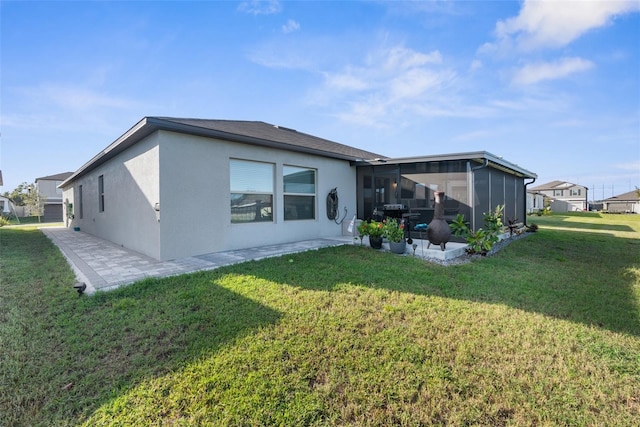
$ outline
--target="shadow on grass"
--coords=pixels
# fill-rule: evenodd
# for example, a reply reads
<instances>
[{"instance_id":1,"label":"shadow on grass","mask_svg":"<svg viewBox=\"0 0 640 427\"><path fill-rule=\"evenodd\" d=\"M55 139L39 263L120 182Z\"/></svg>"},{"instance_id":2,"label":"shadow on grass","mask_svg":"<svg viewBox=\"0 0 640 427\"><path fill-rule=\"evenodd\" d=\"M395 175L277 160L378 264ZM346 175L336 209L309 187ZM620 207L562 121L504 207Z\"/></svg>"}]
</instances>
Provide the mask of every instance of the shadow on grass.
<instances>
[{"instance_id":1,"label":"shadow on grass","mask_svg":"<svg viewBox=\"0 0 640 427\"><path fill-rule=\"evenodd\" d=\"M570 221L571 217L565 217L562 222L546 224L544 225L551 228L556 227L568 228L573 229L596 230L602 230L616 232L634 232L635 230L631 227L627 225L617 224L589 223Z\"/></svg>"},{"instance_id":2,"label":"shadow on grass","mask_svg":"<svg viewBox=\"0 0 640 427\"><path fill-rule=\"evenodd\" d=\"M28 362L12 368L0 365L0 377L7 379L6 384L0 384L0 395L17 396L6 401L0 397L0 425L49 425L57 423L38 416L53 417L58 420L77 420L146 380L172 372L203 356L207 355L263 326L276 323L282 317L279 312L213 283L210 275L203 273L160 279L149 279L112 292L78 297L73 288L73 277L63 257L43 234L36 230L0 230L0 265L3 271L2 288L0 292L0 322L7 325L16 325L14 329L0 328L0 341L12 344L2 350L8 352L0 360L23 360L28 353ZM15 394L15 390L21 390L22 398Z\"/></svg>"},{"instance_id":3,"label":"shadow on grass","mask_svg":"<svg viewBox=\"0 0 640 427\"><path fill-rule=\"evenodd\" d=\"M515 308L636 336L640 336L640 297L637 293L640 286L640 262L635 258L640 244L640 239L620 239L601 233L576 232L561 230L546 230L512 243L496 255L466 264L443 267L409 256L402 257L373 250L367 247L345 246L266 261L270 264L248 264L236 267L238 273L253 274L264 279L307 289L332 291L340 284L348 283L361 286L487 303L505 304ZM288 258L304 268L287 268Z\"/></svg>"},{"instance_id":4,"label":"shadow on grass","mask_svg":"<svg viewBox=\"0 0 640 427\"><path fill-rule=\"evenodd\" d=\"M96 322L96 326L75 324L69 335L79 340L73 345L83 347L83 342L104 343L104 348L98 351L98 359L87 363L87 370L92 372L92 379L85 376L79 381L84 385L97 384L102 391L97 395L106 396L105 390L119 390L110 397L115 398L123 392L136 386L140 380L160 376L176 370L197 359L215 352L225 345L265 325L276 323L282 315L274 310L213 283L209 274L197 273L192 275L161 279L148 279L133 286L107 293L100 293L79 303L75 314L81 318L89 318ZM99 407L110 399L101 402L91 402L93 407ZM111 377L114 371L119 372L117 377Z\"/></svg>"}]
</instances>

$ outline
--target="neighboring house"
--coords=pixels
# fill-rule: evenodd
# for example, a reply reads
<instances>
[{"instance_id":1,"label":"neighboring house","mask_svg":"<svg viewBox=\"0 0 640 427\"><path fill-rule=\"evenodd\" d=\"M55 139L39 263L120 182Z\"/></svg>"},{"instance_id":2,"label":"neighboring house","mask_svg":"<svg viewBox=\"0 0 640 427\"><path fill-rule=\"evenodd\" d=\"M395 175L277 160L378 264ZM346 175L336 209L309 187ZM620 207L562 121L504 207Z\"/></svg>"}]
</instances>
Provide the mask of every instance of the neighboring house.
<instances>
[{"instance_id":1,"label":"neighboring house","mask_svg":"<svg viewBox=\"0 0 640 427\"><path fill-rule=\"evenodd\" d=\"M532 213L537 212L544 209L544 194L538 191L528 190L527 193L527 213Z\"/></svg>"},{"instance_id":2,"label":"neighboring house","mask_svg":"<svg viewBox=\"0 0 640 427\"><path fill-rule=\"evenodd\" d=\"M10 200L6 197L0 195L0 214L6 215L12 212L12 204Z\"/></svg>"},{"instance_id":3,"label":"neighboring house","mask_svg":"<svg viewBox=\"0 0 640 427\"><path fill-rule=\"evenodd\" d=\"M551 182L531 188L528 191L539 193L550 200L550 207L552 211L557 212L584 211L588 210L587 187L563 181L551 181Z\"/></svg>"},{"instance_id":4,"label":"neighboring house","mask_svg":"<svg viewBox=\"0 0 640 427\"><path fill-rule=\"evenodd\" d=\"M524 219L526 211L525 179L534 179L536 175L486 152L395 159L263 122L145 117L61 184L64 199L70 202L69 225L160 260L167 260L209 253L303 240L341 236L354 216L365 219L382 209L396 209L414 214L416 221L428 221L433 215L433 191L447 192L446 208L449 215L464 214L475 228L482 226L483 213L491 211L498 204L505 204L506 216ZM334 187L338 192L338 219L329 219L330 206L325 199Z\"/></svg>"},{"instance_id":5,"label":"neighboring house","mask_svg":"<svg viewBox=\"0 0 640 427\"><path fill-rule=\"evenodd\" d=\"M640 213L640 196L637 190L633 190L623 194L608 198L603 201L603 209L610 213Z\"/></svg>"},{"instance_id":6,"label":"neighboring house","mask_svg":"<svg viewBox=\"0 0 640 427\"><path fill-rule=\"evenodd\" d=\"M44 199L44 209L43 216L45 222L59 222L63 221L63 206L62 189L58 187L62 182L71 176L74 172L66 172L38 178L35 181L37 193Z\"/></svg>"}]
</instances>

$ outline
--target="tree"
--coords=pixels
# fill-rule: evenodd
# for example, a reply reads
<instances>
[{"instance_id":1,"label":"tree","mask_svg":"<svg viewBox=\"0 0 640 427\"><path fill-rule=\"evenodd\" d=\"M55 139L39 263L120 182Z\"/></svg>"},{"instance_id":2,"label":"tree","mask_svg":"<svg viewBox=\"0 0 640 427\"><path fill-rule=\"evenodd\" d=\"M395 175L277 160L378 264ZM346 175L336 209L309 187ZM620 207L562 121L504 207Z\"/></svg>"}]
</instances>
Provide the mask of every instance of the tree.
<instances>
[{"instance_id":1,"label":"tree","mask_svg":"<svg viewBox=\"0 0 640 427\"><path fill-rule=\"evenodd\" d=\"M16 206L25 206L30 215L41 217L44 213L44 205L47 197L38 193L36 185L32 183L23 182L15 189L11 192L6 192L2 195L6 197Z\"/></svg>"},{"instance_id":2,"label":"tree","mask_svg":"<svg viewBox=\"0 0 640 427\"><path fill-rule=\"evenodd\" d=\"M25 198L27 198L30 192L28 189L35 188L35 184L28 184L27 182L23 182L11 192L4 192L3 196L8 198L15 206L25 206Z\"/></svg>"}]
</instances>

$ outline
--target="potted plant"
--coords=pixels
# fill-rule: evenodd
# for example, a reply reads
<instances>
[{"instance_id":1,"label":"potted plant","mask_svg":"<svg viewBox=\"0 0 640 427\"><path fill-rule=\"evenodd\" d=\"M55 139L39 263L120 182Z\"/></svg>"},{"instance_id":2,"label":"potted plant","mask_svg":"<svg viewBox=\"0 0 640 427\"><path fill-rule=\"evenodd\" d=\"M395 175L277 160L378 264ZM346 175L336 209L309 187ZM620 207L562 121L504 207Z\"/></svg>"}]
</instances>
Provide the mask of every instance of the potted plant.
<instances>
[{"instance_id":1,"label":"potted plant","mask_svg":"<svg viewBox=\"0 0 640 427\"><path fill-rule=\"evenodd\" d=\"M404 238L404 223L399 221L394 218L388 218L384 221L383 232L385 237L389 243L391 252L398 254L404 254L406 247L406 242Z\"/></svg>"},{"instance_id":2,"label":"potted plant","mask_svg":"<svg viewBox=\"0 0 640 427\"><path fill-rule=\"evenodd\" d=\"M362 245L364 237L368 235L368 223L365 221L360 221L357 226L356 229L360 243L360 245Z\"/></svg>"},{"instance_id":3,"label":"potted plant","mask_svg":"<svg viewBox=\"0 0 640 427\"><path fill-rule=\"evenodd\" d=\"M372 248L377 249L381 249L382 245L382 241L384 232L383 228L384 224L382 222L378 222L374 220L369 221L363 221L358 227L358 231L359 235L364 236L369 236L369 243Z\"/></svg>"}]
</instances>

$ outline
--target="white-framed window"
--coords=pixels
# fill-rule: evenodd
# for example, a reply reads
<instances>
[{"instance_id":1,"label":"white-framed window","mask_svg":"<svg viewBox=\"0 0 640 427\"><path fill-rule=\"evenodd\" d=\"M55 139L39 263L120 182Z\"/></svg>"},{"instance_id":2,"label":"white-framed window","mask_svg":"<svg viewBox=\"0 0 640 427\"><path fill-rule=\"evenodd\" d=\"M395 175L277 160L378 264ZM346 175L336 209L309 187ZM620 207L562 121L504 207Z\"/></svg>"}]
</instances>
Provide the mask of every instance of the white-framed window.
<instances>
[{"instance_id":1,"label":"white-framed window","mask_svg":"<svg viewBox=\"0 0 640 427\"><path fill-rule=\"evenodd\" d=\"M105 176L101 175L98 178L98 185L99 207L99 212L104 212L105 208L104 186L104 177Z\"/></svg>"},{"instance_id":2,"label":"white-framed window","mask_svg":"<svg viewBox=\"0 0 640 427\"><path fill-rule=\"evenodd\" d=\"M232 223L240 223L273 221L274 164L254 161L230 159L230 206Z\"/></svg>"},{"instance_id":3,"label":"white-framed window","mask_svg":"<svg viewBox=\"0 0 640 427\"><path fill-rule=\"evenodd\" d=\"M581 194L581 189L570 189L570 196L580 196Z\"/></svg>"},{"instance_id":4,"label":"white-framed window","mask_svg":"<svg viewBox=\"0 0 640 427\"><path fill-rule=\"evenodd\" d=\"M315 219L316 207L316 169L285 165L283 169L284 218L286 220L304 220Z\"/></svg>"},{"instance_id":5,"label":"white-framed window","mask_svg":"<svg viewBox=\"0 0 640 427\"><path fill-rule=\"evenodd\" d=\"M562 197L563 195L563 190L553 190L553 196L558 196Z\"/></svg>"}]
</instances>

